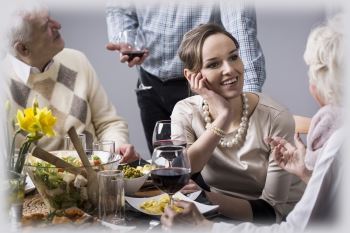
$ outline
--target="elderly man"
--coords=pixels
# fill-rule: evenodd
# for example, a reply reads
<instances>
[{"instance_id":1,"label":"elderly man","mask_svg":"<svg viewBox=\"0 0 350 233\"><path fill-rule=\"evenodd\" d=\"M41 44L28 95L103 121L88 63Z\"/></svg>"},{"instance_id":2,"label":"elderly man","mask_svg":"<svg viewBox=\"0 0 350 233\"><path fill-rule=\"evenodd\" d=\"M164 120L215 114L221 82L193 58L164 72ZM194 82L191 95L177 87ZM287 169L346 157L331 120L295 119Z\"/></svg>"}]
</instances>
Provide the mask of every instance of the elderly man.
<instances>
[{"instance_id":1,"label":"elderly man","mask_svg":"<svg viewBox=\"0 0 350 233\"><path fill-rule=\"evenodd\" d=\"M30 106L36 97L40 106L48 106L56 117L57 121L55 129L57 134L54 138L42 138L38 144L46 150L55 150L63 148L64 138L70 128L74 126L78 132L86 135L87 145L91 145L94 140L113 140L123 157L123 162L134 161L138 156L132 145L128 144L128 125L117 113L101 85L93 68L84 54L76 50L64 48L65 43L60 33L61 25L49 16L48 11L45 7L33 2L29 5L26 0L12 14L11 24L7 31L9 50L4 62L4 73L7 78L9 95L12 99L12 105L13 117L16 110Z\"/></svg>"}]
</instances>

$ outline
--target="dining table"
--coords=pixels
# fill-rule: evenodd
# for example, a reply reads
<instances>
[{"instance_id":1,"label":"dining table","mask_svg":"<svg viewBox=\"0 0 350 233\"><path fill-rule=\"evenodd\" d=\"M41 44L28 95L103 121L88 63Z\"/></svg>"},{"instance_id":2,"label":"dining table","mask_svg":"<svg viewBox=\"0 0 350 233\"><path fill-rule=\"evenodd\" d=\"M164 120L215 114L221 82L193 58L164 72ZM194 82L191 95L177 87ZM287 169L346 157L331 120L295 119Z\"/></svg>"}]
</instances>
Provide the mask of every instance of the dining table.
<instances>
[{"instance_id":1,"label":"dining table","mask_svg":"<svg viewBox=\"0 0 350 233\"><path fill-rule=\"evenodd\" d=\"M23 207L23 216L21 228L22 232L34 232L38 229L46 229L65 227L79 230L83 230L86 228L90 230L96 227L96 229L108 232L110 231L121 232L155 232L161 229L160 216L156 216L145 214L133 208L126 200L125 217L126 215L125 224L116 226L115 225L99 221L96 212L91 214L92 220L87 224L85 223L81 225L77 224L53 224L49 220L51 213L44 203L39 194L36 190L34 190L27 194L26 194ZM154 186L149 179L142 188L131 196L134 197L153 197L162 194L162 192ZM204 215L209 219L216 222L222 221L229 222L233 221L222 215L216 210L210 212ZM201 194L194 200L200 203L210 204L203 194Z\"/></svg>"}]
</instances>

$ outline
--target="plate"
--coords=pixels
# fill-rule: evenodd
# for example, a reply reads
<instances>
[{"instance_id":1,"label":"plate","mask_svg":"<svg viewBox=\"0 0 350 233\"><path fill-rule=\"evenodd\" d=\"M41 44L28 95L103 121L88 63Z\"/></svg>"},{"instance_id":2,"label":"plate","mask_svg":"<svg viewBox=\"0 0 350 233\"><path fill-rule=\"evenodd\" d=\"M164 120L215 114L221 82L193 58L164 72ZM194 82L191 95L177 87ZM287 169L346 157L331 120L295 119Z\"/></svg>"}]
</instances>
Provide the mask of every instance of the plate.
<instances>
[{"instance_id":1,"label":"plate","mask_svg":"<svg viewBox=\"0 0 350 233\"><path fill-rule=\"evenodd\" d=\"M27 174L25 184L25 192L26 194L29 193L35 189L35 186L29 176Z\"/></svg>"},{"instance_id":2,"label":"plate","mask_svg":"<svg viewBox=\"0 0 350 233\"><path fill-rule=\"evenodd\" d=\"M200 191L193 192L191 193L185 195L192 200L196 200L200 195L202 191L200 190Z\"/></svg>"},{"instance_id":3,"label":"plate","mask_svg":"<svg viewBox=\"0 0 350 233\"><path fill-rule=\"evenodd\" d=\"M159 201L162 196L166 195L168 194L162 194L157 196L144 198L140 198L130 197L126 196L125 199L132 207L143 213L150 215L157 216L161 216L158 214L150 213L140 207L143 202L152 200ZM197 202L191 199L184 195L180 192L178 192L172 197L182 200L190 202L193 202L197 207L200 212L200 213L204 214L211 211L215 210L220 206L216 205L208 205Z\"/></svg>"}]
</instances>

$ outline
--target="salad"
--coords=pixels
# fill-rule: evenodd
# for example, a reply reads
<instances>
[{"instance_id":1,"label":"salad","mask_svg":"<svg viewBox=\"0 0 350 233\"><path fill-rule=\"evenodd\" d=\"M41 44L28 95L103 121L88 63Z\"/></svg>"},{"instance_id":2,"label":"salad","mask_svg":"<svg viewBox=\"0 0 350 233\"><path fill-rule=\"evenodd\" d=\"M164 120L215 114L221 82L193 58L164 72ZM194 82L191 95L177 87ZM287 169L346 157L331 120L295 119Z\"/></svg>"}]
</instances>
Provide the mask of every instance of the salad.
<instances>
[{"instance_id":1,"label":"salad","mask_svg":"<svg viewBox=\"0 0 350 233\"><path fill-rule=\"evenodd\" d=\"M65 209L74 206L87 211L91 210L93 206L88 200L87 187L87 179L82 175L75 175L65 171L61 168L57 168L53 165L42 161L35 161L26 166L27 171L45 202L51 209ZM81 167L82 171L86 170L82 167L82 163L78 157L72 156L62 156L62 159L76 167ZM92 155L90 162L92 166L97 166L97 169L104 169L100 166L102 161L98 155Z\"/></svg>"}]
</instances>

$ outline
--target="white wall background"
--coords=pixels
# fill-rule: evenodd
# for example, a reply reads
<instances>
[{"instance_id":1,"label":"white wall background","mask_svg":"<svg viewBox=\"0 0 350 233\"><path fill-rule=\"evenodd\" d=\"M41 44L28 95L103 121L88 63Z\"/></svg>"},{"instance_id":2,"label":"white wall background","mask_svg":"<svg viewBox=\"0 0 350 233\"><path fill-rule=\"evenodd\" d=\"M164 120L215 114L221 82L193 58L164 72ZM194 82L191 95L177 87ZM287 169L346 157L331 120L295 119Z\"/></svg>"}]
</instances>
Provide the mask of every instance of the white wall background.
<instances>
[{"instance_id":1,"label":"white wall background","mask_svg":"<svg viewBox=\"0 0 350 233\"><path fill-rule=\"evenodd\" d=\"M267 93L288 107L292 113L311 116L316 112L318 107L309 94L308 87L307 69L302 58L307 38L311 28L324 20L326 11L324 7L312 8L290 7L274 9L267 8L261 3L256 6L259 39L265 54L267 74L267 79L263 88L263 92ZM83 51L90 60L96 71L111 100L117 108L119 114L128 120L130 131L130 140L143 155L147 158L147 150L134 90L136 85L137 75L136 71L119 62L119 54L108 51L104 48L107 42L107 33L104 8L104 4L97 4L92 8L61 8L55 4L50 7L52 17L62 23L62 34L66 42L66 46Z\"/></svg>"}]
</instances>

